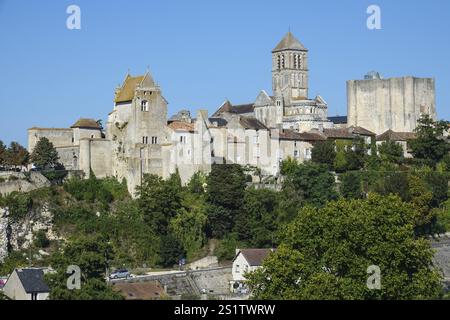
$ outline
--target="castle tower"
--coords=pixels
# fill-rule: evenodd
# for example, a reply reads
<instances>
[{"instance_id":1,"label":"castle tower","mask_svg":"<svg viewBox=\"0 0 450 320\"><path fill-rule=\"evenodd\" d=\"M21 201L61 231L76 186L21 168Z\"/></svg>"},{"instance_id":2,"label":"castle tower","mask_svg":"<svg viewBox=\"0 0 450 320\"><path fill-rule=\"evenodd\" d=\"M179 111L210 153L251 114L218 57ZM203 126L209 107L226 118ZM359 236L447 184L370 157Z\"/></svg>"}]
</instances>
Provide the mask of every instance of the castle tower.
<instances>
[{"instance_id":1,"label":"castle tower","mask_svg":"<svg viewBox=\"0 0 450 320\"><path fill-rule=\"evenodd\" d=\"M275 97L283 97L285 106L290 106L292 100L304 100L308 98L308 51L294 36L290 31L285 36L272 52L272 56L273 66L272 70L273 92Z\"/></svg>"}]
</instances>

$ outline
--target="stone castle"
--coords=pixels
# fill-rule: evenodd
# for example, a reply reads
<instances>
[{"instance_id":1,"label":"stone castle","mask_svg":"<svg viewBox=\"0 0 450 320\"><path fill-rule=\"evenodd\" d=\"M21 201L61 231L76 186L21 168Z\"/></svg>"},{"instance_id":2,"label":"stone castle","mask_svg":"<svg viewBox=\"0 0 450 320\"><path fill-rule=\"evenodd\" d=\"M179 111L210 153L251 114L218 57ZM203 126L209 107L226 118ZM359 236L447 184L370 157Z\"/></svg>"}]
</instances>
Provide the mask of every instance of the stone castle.
<instances>
[{"instance_id":1,"label":"stone castle","mask_svg":"<svg viewBox=\"0 0 450 320\"><path fill-rule=\"evenodd\" d=\"M328 117L328 105L320 95L311 100L308 96L308 50L289 32L272 51L272 96L263 90L252 104L235 105L226 100L211 117L206 110L198 110L195 118L185 109L168 119L167 112L167 103L160 88L149 73L134 77L128 74L120 87L116 88L113 111L108 115L105 132L97 121L90 119L80 119L70 128L32 128L28 130L28 148L31 152L41 137L46 137L55 145L65 169L82 171L87 178L93 172L98 178L113 176L127 181L131 193L140 185L144 174L151 173L165 178L178 170L184 183L197 171L209 172L213 163L236 163L260 168L262 176L278 176L281 161L289 157L302 161L310 159L312 146L318 141L356 135L370 137L388 130L413 131L422 112L435 116L434 80L409 78L402 80L371 79L348 82L348 122L346 117Z\"/></svg>"}]
</instances>

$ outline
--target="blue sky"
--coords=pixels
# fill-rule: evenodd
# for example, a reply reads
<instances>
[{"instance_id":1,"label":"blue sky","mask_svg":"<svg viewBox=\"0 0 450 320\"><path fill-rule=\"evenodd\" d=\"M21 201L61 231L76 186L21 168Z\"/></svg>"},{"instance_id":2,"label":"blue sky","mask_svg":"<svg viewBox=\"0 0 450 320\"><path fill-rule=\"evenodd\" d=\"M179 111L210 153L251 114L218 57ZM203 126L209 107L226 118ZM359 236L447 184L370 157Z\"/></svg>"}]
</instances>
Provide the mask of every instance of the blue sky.
<instances>
[{"instance_id":1,"label":"blue sky","mask_svg":"<svg viewBox=\"0 0 450 320\"><path fill-rule=\"evenodd\" d=\"M6 142L15 141L27 144L26 129L33 126L50 127L69 127L81 116L105 120L112 107L114 89L123 79L129 68L133 75L144 73L148 66L169 102L169 116L184 107L193 111L202 108L213 112L227 97L235 104L252 102L262 88L271 93L271 51L289 28L309 50L310 72L310 97L320 93L329 104L329 115L346 115L346 80L362 78L367 71L377 70L385 77L413 75L420 77L436 77L438 116L450 120L450 40L450 0L411 1L403 0L344 0L336 1L316 0L312 1L300 0L255 1L251 0L202 1L77 0L46 0L40 1L0 0L0 139ZM369 31L366 26L366 8L372 4L380 5L382 15L382 30ZM67 7L75 3L82 9L82 30L66 29Z\"/></svg>"}]
</instances>

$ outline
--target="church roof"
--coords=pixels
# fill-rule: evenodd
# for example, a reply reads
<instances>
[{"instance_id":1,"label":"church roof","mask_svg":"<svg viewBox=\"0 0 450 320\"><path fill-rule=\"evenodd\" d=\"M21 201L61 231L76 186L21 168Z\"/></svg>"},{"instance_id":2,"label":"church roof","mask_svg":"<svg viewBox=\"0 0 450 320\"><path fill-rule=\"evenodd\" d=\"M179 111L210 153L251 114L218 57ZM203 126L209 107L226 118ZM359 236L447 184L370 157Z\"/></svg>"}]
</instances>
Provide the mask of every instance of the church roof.
<instances>
[{"instance_id":1,"label":"church roof","mask_svg":"<svg viewBox=\"0 0 450 320\"><path fill-rule=\"evenodd\" d=\"M83 128L92 129L96 129L100 130L101 129L99 124L96 120L92 119L80 118L76 123L71 126L71 128Z\"/></svg>"},{"instance_id":2,"label":"church roof","mask_svg":"<svg viewBox=\"0 0 450 320\"><path fill-rule=\"evenodd\" d=\"M288 32L280 42L273 50L272 52L277 52L287 50L289 50L308 51L291 32Z\"/></svg>"},{"instance_id":3,"label":"church roof","mask_svg":"<svg viewBox=\"0 0 450 320\"><path fill-rule=\"evenodd\" d=\"M117 103L129 101L133 100L135 93L136 86L141 83L144 79L145 76L139 76L133 77L129 75L128 74L122 86L117 94L115 99L115 103Z\"/></svg>"}]
</instances>

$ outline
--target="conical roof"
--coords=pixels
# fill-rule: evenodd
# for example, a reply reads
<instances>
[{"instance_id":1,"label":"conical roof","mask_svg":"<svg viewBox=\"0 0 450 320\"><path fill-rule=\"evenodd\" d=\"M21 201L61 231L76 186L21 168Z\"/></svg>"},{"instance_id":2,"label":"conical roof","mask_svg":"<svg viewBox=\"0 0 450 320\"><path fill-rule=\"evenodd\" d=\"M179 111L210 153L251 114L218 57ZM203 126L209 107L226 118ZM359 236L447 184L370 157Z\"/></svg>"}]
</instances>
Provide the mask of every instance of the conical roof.
<instances>
[{"instance_id":1,"label":"conical roof","mask_svg":"<svg viewBox=\"0 0 450 320\"><path fill-rule=\"evenodd\" d=\"M291 32L288 32L280 42L273 50L272 52L277 52L287 50L289 50L308 51Z\"/></svg>"}]
</instances>

